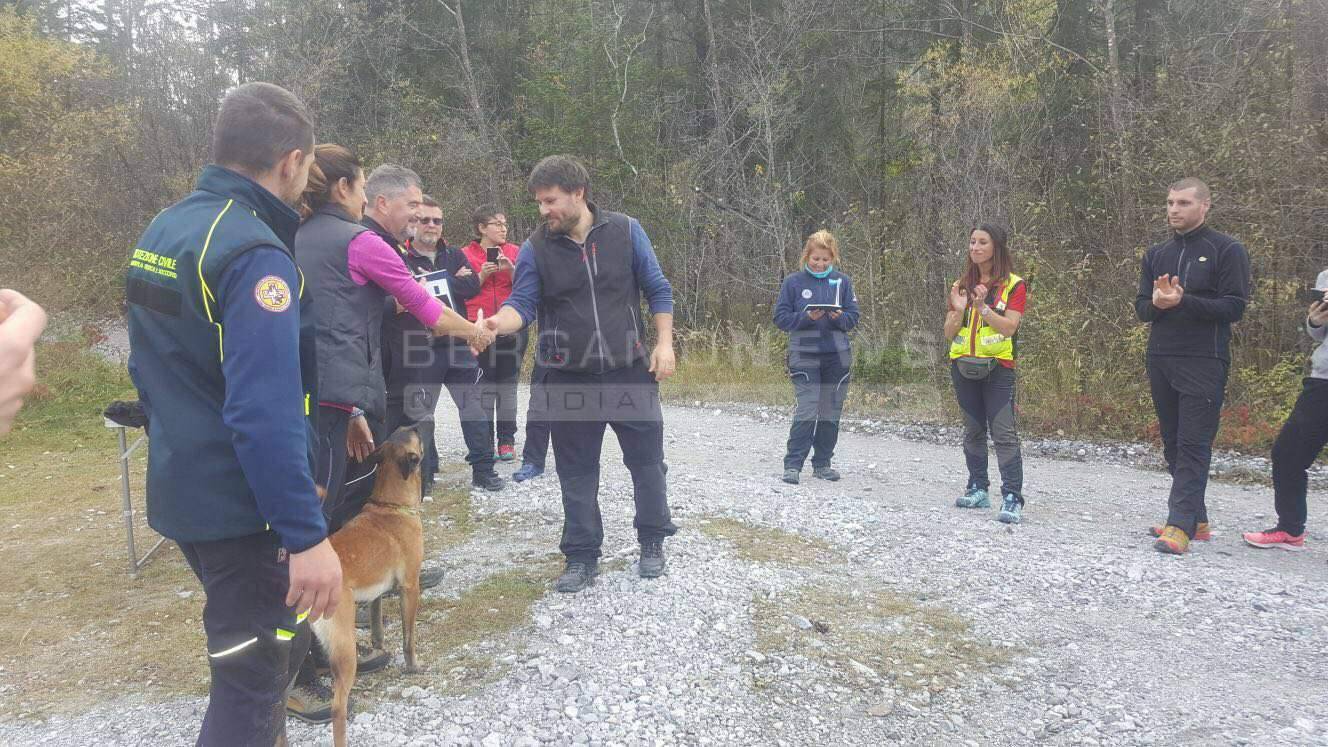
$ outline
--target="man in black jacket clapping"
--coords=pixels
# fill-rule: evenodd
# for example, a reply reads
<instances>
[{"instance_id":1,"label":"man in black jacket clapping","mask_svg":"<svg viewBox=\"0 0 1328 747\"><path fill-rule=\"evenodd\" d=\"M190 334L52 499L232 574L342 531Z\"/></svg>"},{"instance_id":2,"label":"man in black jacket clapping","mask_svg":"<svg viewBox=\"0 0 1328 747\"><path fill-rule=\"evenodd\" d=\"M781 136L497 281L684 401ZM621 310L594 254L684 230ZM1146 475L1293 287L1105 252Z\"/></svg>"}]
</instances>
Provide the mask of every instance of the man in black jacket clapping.
<instances>
[{"instance_id":1,"label":"man in black jacket clapping","mask_svg":"<svg viewBox=\"0 0 1328 747\"><path fill-rule=\"evenodd\" d=\"M1167 215L1172 234L1168 240L1149 249L1143 258L1139 288L1135 303L1138 319L1151 324L1147 353L1147 369L1164 447L1165 460L1173 477L1166 524L1152 528L1158 552L1185 554L1192 539L1206 540L1211 537L1205 499L1212 445L1217 432L1230 364L1231 325L1242 318L1250 292L1250 267L1248 254L1240 242L1205 225L1211 202L1210 189L1199 179L1187 178L1171 185L1167 199Z\"/></svg>"}]
</instances>

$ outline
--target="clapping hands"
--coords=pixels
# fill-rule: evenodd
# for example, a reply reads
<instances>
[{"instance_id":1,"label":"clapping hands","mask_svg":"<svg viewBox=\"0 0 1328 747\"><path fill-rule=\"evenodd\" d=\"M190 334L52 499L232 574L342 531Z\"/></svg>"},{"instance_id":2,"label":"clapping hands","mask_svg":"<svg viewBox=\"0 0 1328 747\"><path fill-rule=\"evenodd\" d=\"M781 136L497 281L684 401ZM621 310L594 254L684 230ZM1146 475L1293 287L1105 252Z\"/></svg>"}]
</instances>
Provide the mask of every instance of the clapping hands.
<instances>
[{"instance_id":1,"label":"clapping hands","mask_svg":"<svg viewBox=\"0 0 1328 747\"><path fill-rule=\"evenodd\" d=\"M1179 277L1164 274L1155 279L1152 300L1153 305L1160 309L1170 309L1180 305L1184 291L1179 282Z\"/></svg>"}]
</instances>

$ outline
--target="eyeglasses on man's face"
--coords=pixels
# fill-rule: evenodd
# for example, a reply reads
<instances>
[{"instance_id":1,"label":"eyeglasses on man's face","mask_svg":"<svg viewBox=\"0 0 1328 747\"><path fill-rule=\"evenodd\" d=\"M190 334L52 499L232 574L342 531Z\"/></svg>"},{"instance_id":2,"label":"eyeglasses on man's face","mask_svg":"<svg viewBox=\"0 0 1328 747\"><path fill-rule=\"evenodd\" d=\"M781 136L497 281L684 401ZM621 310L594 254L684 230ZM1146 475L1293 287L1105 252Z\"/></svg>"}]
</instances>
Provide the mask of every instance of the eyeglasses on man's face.
<instances>
[{"instance_id":1,"label":"eyeglasses on man's face","mask_svg":"<svg viewBox=\"0 0 1328 747\"><path fill-rule=\"evenodd\" d=\"M430 224L442 226L443 220L441 217L432 218L434 217L421 217L418 221L422 224Z\"/></svg>"},{"instance_id":2,"label":"eyeglasses on man's face","mask_svg":"<svg viewBox=\"0 0 1328 747\"><path fill-rule=\"evenodd\" d=\"M507 228L508 226L507 222L503 221L492 221L482 224L487 227L498 227Z\"/></svg>"}]
</instances>

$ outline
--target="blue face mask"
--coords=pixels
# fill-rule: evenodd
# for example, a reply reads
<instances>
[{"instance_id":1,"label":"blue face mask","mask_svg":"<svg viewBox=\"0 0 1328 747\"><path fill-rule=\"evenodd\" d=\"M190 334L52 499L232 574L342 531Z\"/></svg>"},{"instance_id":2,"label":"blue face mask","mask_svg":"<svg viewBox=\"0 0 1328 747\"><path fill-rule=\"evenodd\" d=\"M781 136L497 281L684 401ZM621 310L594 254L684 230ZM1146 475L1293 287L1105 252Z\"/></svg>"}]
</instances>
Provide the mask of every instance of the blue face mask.
<instances>
[{"instance_id":1,"label":"blue face mask","mask_svg":"<svg viewBox=\"0 0 1328 747\"><path fill-rule=\"evenodd\" d=\"M826 270L818 273L811 270L810 267L805 267L806 271L815 278L822 279L826 278L830 273L834 271L834 265L829 265Z\"/></svg>"}]
</instances>

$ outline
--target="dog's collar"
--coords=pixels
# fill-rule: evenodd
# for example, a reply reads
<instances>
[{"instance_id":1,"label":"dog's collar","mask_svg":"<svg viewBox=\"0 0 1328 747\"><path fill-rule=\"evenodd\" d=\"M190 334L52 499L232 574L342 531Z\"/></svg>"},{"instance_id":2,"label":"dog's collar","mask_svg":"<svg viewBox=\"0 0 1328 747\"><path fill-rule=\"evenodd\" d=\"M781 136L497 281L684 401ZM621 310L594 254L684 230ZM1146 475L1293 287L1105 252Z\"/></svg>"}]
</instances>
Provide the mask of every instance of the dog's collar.
<instances>
[{"instance_id":1,"label":"dog's collar","mask_svg":"<svg viewBox=\"0 0 1328 747\"><path fill-rule=\"evenodd\" d=\"M391 503L369 500L367 503L393 510L408 515L417 516L421 513L419 507L409 507Z\"/></svg>"}]
</instances>

